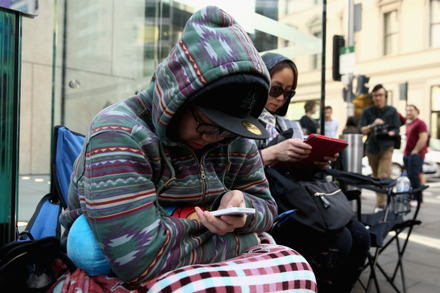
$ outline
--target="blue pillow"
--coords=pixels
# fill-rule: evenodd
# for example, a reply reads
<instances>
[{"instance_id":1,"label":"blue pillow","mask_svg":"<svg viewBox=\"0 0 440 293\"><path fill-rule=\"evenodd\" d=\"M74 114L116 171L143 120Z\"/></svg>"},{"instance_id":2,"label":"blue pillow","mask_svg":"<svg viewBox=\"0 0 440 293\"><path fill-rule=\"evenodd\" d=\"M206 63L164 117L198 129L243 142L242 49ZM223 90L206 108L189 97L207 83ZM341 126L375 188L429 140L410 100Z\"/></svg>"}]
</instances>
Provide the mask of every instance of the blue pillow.
<instances>
[{"instance_id":1,"label":"blue pillow","mask_svg":"<svg viewBox=\"0 0 440 293\"><path fill-rule=\"evenodd\" d=\"M67 242L67 252L68 256L77 267L83 269L89 276L106 275L110 275L111 269L102 252L84 215L82 215L75 220L69 232Z\"/></svg>"}]
</instances>

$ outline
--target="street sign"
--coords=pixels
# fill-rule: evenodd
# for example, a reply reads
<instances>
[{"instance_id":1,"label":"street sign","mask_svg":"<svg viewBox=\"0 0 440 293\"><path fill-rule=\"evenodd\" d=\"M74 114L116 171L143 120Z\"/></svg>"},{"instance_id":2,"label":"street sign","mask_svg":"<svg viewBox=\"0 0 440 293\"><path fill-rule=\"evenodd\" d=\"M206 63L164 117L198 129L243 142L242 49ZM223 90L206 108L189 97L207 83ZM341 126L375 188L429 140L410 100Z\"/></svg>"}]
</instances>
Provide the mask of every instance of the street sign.
<instances>
[{"instance_id":1,"label":"street sign","mask_svg":"<svg viewBox=\"0 0 440 293\"><path fill-rule=\"evenodd\" d=\"M354 46L349 46L351 47L345 47L340 49L340 74L346 74L353 73L355 68L355 59Z\"/></svg>"}]
</instances>

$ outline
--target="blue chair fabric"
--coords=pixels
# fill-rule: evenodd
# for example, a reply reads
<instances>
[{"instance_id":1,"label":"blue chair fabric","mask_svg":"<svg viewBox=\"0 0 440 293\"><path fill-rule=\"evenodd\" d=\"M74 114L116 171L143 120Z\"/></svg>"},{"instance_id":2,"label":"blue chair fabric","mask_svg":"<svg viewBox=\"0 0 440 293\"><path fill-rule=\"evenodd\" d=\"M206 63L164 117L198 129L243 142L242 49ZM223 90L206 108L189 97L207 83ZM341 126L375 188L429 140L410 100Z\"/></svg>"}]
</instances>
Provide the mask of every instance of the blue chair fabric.
<instances>
[{"instance_id":1,"label":"blue chair fabric","mask_svg":"<svg viewBox=\"0 0 440 293\"><path fill-rule=\"evenodd\" d=\"M24 231L18 236L18 240L39 239L50 236L60 238L61 230L59 220L59 216L62 210L67 208L68 196L68 190L74 162L80 153L85 139L83 135L72 131L64 126L55 126L54 131L51 164L51 186L50 193L46 194L40 201L35 210L32 217Z\"/></svg>"}]
</instances>

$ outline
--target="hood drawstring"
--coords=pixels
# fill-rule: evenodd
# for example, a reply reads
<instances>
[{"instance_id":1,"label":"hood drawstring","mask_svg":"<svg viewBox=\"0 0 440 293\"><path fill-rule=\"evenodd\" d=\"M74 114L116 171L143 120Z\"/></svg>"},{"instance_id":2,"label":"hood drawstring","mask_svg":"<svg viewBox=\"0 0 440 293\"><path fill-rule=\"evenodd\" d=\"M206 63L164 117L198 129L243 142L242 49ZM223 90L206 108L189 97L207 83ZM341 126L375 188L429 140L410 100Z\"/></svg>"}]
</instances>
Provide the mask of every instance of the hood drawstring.
<instances>
[{"instance_id":1,"label":"hood drawstring","mask_svg":"<svg viewBox=\"0 0 440 293\"><path fill-rule=\"evenodd\" d=\"M173 167L171 162L166 155L162 144L159 144L159 149L161 156L166 164L169 168L170 169L171 177L164 184L162 178L160 178L156 185L156 194L159 195L166 189L170 187L170 184L172 184L172 182L176 180L175 173L175 171Z\"/></svg>"},{"instance_id":2,"label":"hood drawstring","mask_svg":"<svg viewBox=\"0 0 440 293\"><path fill-rule=\"evenodd\" d=\"M230 157L230 152L231 144L228 144L227 146L226 157L226 161L225 165L221 178L222 183L225 189L225 190L229 191L225 184L225 176L227 172L229 172L231 166Z\"/></svg>"}]
</instances>

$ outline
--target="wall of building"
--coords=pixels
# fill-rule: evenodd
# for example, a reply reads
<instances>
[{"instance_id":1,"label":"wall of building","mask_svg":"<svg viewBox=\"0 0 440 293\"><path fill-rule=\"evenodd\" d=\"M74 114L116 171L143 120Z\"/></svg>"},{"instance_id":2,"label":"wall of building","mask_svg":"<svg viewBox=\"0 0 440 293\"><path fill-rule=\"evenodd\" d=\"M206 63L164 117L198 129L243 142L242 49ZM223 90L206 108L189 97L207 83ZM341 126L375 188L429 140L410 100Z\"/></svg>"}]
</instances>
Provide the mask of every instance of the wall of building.
<instances>
[{"instance_id":1,"label":"wall of building","mask_svg":"<svg viewBox=\"0 0 440 293\"><path fill-rule=\"evenodd\" d=\"M355 1L355 3L362 3L362 29L354 35L356 60L354 75L365 75L370 77L370 90L375 84L382 83L390 92L389 104L395 106L400 113L405 114L405 104L416 104L421 111L420 116L433 130L438 127L431 122L431 88L440 84L440 47L434 48L429 47L429 0L379 0L377 1ZM333 117L339 121L341 133L347 117L347 109L342 94L343 84L332 80L332 35L346 35L346 0L329 0L327 6L327 17L326 92L326 104L333 107ZM294 58L300 73L297 93L294 100L300 101L320 98L320 88L321 74L319 70L310 68L310 56ZM398 28L398 47L396 54L384 56L383 51L383 32L384 28L383 13L397 8L399 17ZM280 22L288 23L305 31L310 30L310 24L321 12L317 9L306 13L301 13L281 16ZM399 100L399 84L408 82L408 101ZM406 132L403 126L400 131Z\"/></svg>"},{"instance_id":2,"label":"wall of building","mask_svg":"<svg viewBox=\"0 0 440 293\"><path fill-rule=\"evenodd\" d=\"M51 121L52 97L52 80L54 20L54 0L39 0L39 15L33 19L27 18L23 18L22 32L22 55L21 88L20 143L20 152L19 157L20 161L19 170L20 174L48 174L50 170L50 165L49 161L50 155Z\"/></svg>"}]
</instances>

